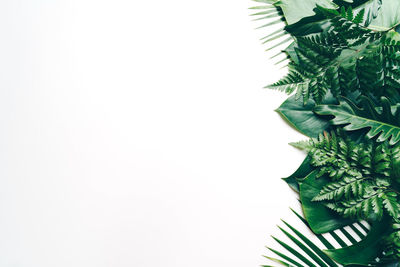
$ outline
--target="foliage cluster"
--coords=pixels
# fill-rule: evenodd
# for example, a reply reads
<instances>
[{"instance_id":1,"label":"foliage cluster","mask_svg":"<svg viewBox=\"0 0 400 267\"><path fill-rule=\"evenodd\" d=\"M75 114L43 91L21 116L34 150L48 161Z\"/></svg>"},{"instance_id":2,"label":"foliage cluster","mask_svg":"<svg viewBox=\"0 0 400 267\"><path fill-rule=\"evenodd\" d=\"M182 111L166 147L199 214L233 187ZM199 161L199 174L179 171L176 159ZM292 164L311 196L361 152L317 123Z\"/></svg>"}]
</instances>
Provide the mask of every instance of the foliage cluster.
<instances>
[{"instance_id":1,"label":"foliage cluster","mask_svg":"<svg viewBox=\"0 0 400 267\"><path fill-rule=\"evenodd\" d=\"M400 266L400 33L400 0L254 0L262 4L255 7L258 20L268 20L264 27L284 22L285 27L263 38L266 43L277 42L270 49L286 44L286 49L282 51L288 64L288 75L267 87L293 94L277 110L291 125L310 139L291 144L307 152L307 156L303 163L293 175L284 179L299 195L304 217L303 222L309 227L325 246L324 251L303 236L294 227L287 225L299 239L282 230L313 262L295 253L295 249L278 240L289 254L270 249L280 258L268 258L287 266L340 266ZM340 244L340 248L330 245L324 237L328 232ZM341 231L350 242L350 246L334 232ZM351 227L353 234L349 233L344 227Z\"/></svg>"}]
</instances>

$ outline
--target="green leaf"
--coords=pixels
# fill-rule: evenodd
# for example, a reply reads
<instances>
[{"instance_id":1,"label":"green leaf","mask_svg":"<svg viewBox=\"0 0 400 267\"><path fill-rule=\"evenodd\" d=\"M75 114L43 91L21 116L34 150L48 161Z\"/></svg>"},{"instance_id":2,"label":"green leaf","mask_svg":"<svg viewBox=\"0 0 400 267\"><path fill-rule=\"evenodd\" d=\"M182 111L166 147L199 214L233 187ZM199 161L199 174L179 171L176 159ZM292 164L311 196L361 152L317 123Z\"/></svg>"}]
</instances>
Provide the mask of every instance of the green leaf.
<instances>
[{"instance_id":1,"label":"green leaf","mask_svg":"<svg viewBox=\"0 0 400 267\"><path fill-rule=\"evenodd\" d=\"M325 119L318 116L313 112L315 106L315 102L313 100L309 100L304 106L302 101L296 100L296 96L291 96L276 110L290 125L303 134L309 137L316 137L322 132L329 129L329 122ZM331 95L327 95L322 103L328 104L337 102Z\"/></svg>"},{"instance_id":2,"label":"green leaf","mask_svg":"<svg viewBox=\"0 0 400 267\"><path fill-rule=\"evenodd\" d=\"M335 212L329 209L322 203L313 202L312 199L317 196L323 187L329 182L329 178L323 177L317 178L317 171L312 171L300 184L300 197L302 204L303 211L306 219L308 222L310 227L316 234L329 232L348 225L349 225L355 222L352 220L343 218Z\"/></svg>"},{"instance_id":3,"label":"green leaf","mask_svg":"<svg viewBox=\"0 0 400 267\"><path fill-rule=\"evenodd\" d=\"M295 23L287 26L286 29L288 32L295 36L303 36L314 33L321 32L327 29L330 25L329 19L327 18L316 10L317 12L314 16L304 17L302 19ZM372 20L378 16L379 9L381 8L381 0L354 0L351 6L355 14L359 14L363 10L364 10L362 19L366 25L370 24ZM344 3L337 3L341 5ZM358 20L362 20L359 17Z\"/></svg>"},{"instance_id":4,"label":"green leaf","mask_svg":"<svg viewBox=\"0 0 400 267\"><path fill-rule=\"evenodd\" d=\"M366 179L362 177L347 176L342 179L338 181L331 182L324 186L320 193L313 199L314 201L333 200L340 200L344 195L347 200L354 195L357 196L362 194L365 186L362 182Z\"/></svg>"},{"instance_id":5,"label":"green leaf","mask_svg":"<svg viewBox=\"0 0 400 267\"><path fill-rule=\"evenodd\" d=\"M314 9L317 5L317 4L326 8L337 8L330 0L282 0L277 4L281 7L284 14L286 20L288 24L292 24L297 22L305 17L313 16L315 14Z\"/></svg>"},{"instance_id":6,"label":"green leaf","mask_svg":"<svg viewBox=\"0 0 400 267\"><path fill-rule=\"evenodd\" d=\"M392 113L392 108L388 99L383 97L381 100L382 106L382 111L378 112L373 103L367 97L362 97L361 108L358 107L348 99L341 97L339 105L318 105L314 110L317 114L322 115L335 116L330 122L334 125L346 125L342 128L347 131L352 131L366 128L370 128L366 136L370 138L377 136L377 141L381 142L390 139L390 144L393 145L400 141L400 108L396 107L395 110L395 114Z\"/></svg>"},{"instance_id":7,"label":"green leaf","mask_svg":"<svg viewBox=\"0 0 400 267\"><path fill-rule=\"evenodd\" d=\"M382 5L378 13L376 18L372 20L370 25L369 26L370 29L382 31L386 31L390 29L395 28L400 22L400 1L398 0L383 0Z\"/></svg>"},{"instance_id":8,"label":"green leaf","mask_svg":"<svg viewBox=\"0 0 400 267\"><path fill-rule=\"evenodd\" d=\"M311 250L328 264L330 265L328 266L339 266L331 260L322 250L311 241L299 231L286 222L282 220L288 228L292 230ZM313 257L317 263L321 266L327 266L317 258Z\"/></svg>"},{"instance_id":9,"label":"green leaf","mask_svg":"<svg viewBox=\"0 0 400 267\"><path fill-rule=\"evenodd\" d=\"M300 63L299 62L299 60L297 54L295 50L295 42L292 42L284 51L288 56L291 60L292 61L296 64Z\"/></svg>"},{"instance_id":10,"label":"green leaf","mask_svg":"<svg viewBox=\"0 0 400 267\"><path fill-rule=\"evenodd\" d=\"M283 253L270 249L278 257L270 259L286 266L335 266L328 256L347 266L392 266L394 257L400 257L400 249L392 247L400 244L388 238L392 222L400 216L400 206L397 193L400 180L400 153L400 148L390 146L400 141L400 104L393 106L388 102L400 103L400 34L390 38L395 31L381 32L400 28L400 0L255 0L269 5L255 7L257 19L268 20L263 27L284 22L286 26L264 37L263 42L277 41L273 48L290 41L291 45L284 51L287 56L284 60L289 60L289 75L269 87L291 93L296 91L296 95L285 101L277 111L292 126L303 134L314 138L324 131L335 129L334 125L339 125L347 131L353 131L346 140L326 139L321 147L314 147L312 157L308 156L295 173L284 179L294 190L298 191L305 216L305 222L329 251L325 254L299 231L286 224L294 234L281 228L283 232L296 246L275 239L287 250ZM342 215L372 221L384 219L386 223L381 222L367 235L357 230L350 219L344 219ZM342 248L336 250L321 234L335 239ZM362 240L358 243L357 238L343 226L350 226ZM376 145L375 141L364 139L364 132L370 138L384 143ZM359 95L369 95L374 102L364 97L360 103ZM312 202L312 199L330 203ZM327 94L333 99L326 102ZM363 217L356 216L361 210ZM377 256L382 260L376 263ZM349 246L347 241L354 245ZM368 229L362 228L367 233Z\"/></svg>"},{"instance_id":11,"label":"green leaf","mask_svg":"<svg viewBox=\"0 0 400 267\"><path fill-rule=\"evenodd\" d=\"M383 205L387 211L390 216L394 218L399 218L400 214L400 205L398 202L397 198L397 194L394 192L387 192L383 197Z\"/></svg>"},{"instance_id":12,"label":"green leaf","mask_svg":"<svg viewBox=\"0 0 400 267\"><path fill-rule=\"evenodd\" d=\"M335 239L339 243L340 247L348 247L344 238L333 232L324 235L320 234L315 234L315 237L319 239L322 244L316 243L311 240L304 234L304 230L297 229L286 222L282 220L286 227L290 229L294 234L289 233L289 231L279 226L278 227L291 242L283 242L279 239L273 238L286 250L281 252L268 247L269 250L280 258L269 257L265 256L267 258L277 263L287 266L297 266L301 267L308 266L315 266L314 262L316 263L318 267L338 267L338 264L333 261L325 252L324 249L333 250L337 250L335 248L324 236ZM349 232L343 228L339 228L336 232L344 236L354 244L357 243L355 234ZM309 223L300 215L293 210L292 210L296 215L304 224L309 229ZM362 240L366 238L366 235L362 234L357 234ZM363 226L364 231L368 232L370 231ZM315 261L310 263L309 259ZM354 225L349 225L355 229ZM307 258L303 257L307 255ZM264 266L270 266L269 264Z\"/></svg>"},{"instance_id":13,"label":"green leaf","mask_svg":"<svg viewBox=\"0 0 400 267\"><path fill-rule=\"evenodd\" d=\"M280 0L253 0L253 1L261 3L270 4L274 4L278 2Z\"/></svg>"},{"instance_id":14,"label":"green leaf","mask_svg":"<svg viewBox=\"0 0 400 267\"><path fill-rule=\"evenodd\" d=\"M308 175L315 169L310 165L311 160L311 156L307 156L299 168L290 176L286 178L282 178L283 180L287 182L290 187L297 192L300 190L298 180L305 178Z\"/></svg>"},{"instance_id":15,"label":"green leaf","mask_svg":"<svg viewBox=\"0 0 400 267\"><path fill-rule=\"evenodd\" d=\"M366 238L354 245L346 247L340 249L330 250L326 250L326 253L333 259L337 262L344 265L355 265L368 266L368 264L375 263L375 259L379 257L382 249L380 241L382 240L381 238L387 233L390 226L390 220L386 218L384 220L375 223L372 227Z\"/></svg>"},{"instance_id":16,"label":"green leaf","mask_svg":"<svg viewBox=\"0 0 400 267\"><path fill-rule=\"evenodd\" d=\"M276 238L272 236L272 238L289 252L295 256L297 258L306 264L311 267L317 267L309 261L303 254L298 251L298 249L294 249L293 247L282 241L277 238ZM303 265L298 265L301 266Z\"/></svg>"}]
</instances>

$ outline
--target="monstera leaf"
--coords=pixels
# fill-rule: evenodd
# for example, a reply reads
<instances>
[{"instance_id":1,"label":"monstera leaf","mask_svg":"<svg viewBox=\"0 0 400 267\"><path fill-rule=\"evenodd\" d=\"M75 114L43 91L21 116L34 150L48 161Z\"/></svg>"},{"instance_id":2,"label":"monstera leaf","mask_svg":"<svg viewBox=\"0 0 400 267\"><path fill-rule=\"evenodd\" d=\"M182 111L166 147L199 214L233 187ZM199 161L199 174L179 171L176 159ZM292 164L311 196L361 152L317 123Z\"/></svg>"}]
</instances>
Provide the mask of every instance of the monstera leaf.
<instances>
[{"instance_id":1,"label":"monstera leaf","mask_svg":"<svg viewBox=\"0 0 400 267\"><path fill-rule=\"evenodd\" d=\"M334 118L330 120L331 124L336 125L345 125L342 129L349 131L370 128L366 136L370 138L377 136L377 141L381 142L389 139L391 145L396 144L400 139L400 108L397 106L391 107L389 100L383 97L381 100L382 108L376 108L370 99L366 97L362 97L361 103L361 107L359 107L346 98L342 97L341 96L339 105L319 105L313 111L320 115L324 115L333 116Z\"/></svg>"}]
</instances>

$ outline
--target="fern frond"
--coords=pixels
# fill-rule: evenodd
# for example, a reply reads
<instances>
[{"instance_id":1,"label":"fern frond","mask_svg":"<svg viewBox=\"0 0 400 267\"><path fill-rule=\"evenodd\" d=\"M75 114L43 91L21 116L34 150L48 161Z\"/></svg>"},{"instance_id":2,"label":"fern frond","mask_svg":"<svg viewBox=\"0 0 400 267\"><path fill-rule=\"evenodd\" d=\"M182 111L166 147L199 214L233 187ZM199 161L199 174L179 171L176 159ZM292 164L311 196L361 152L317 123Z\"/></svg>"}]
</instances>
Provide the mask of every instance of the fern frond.
<instances>
[{"instance_id":1,"label":"fern frond","mask_svg":"<svg viewBox=\"0 0 400 267\"><path fill-rule=\"evenodd\" d=\"M300 91L304 90L304 87L306 87L308 83L308 81L304 79L302 75L294 70L290 70L290 71L286 77L275 83L268 86L266 87L268 88L277 90L285 92L288 94L290 94L297 90L301 90Z\"/></svg>"},{"instance_id":2,"label":"fern frond","mask_svg":"<svg viewBox=\"0 0 400 267\"><path fill-rule=\"evenodd\" d=\"M359 24L363 23L364 21L365 9L361 9L363 10L359 11L353 20L354 23Z\"/></svg>"},{"instance_id":3,"label":"fern frond","mask_svg":"<svg viewBox=\"0 0 400 267\"><path fill-rule=\"evenodd\" d=\"M387 91L392 90L400 76L397 65L390 65L398 62L398 58L394 59L390 52L398 50L398 44L391 39L389 35L384 35L372 31L362 26L359 21L365 17L361 11L355 16L350 8L339 13L331 10L323 9L330 22L330 27L324 32L309 36L297 37L294 49L297 58L290 63L292 70L302 76L301 83L299 81L297 86L284 87L286 92L290 93L296 90L298 96L303 96L304 103L311 98L319 104L329 90L334 96L347 95L356 90L372 91L379 96L385 95ZM289 76L280 81L286 83ZM278 82L269 87L273 87L280 84ZM387 57L384 53L380 51L387 51ZM307 87L303 88L306 81Z\"/></svg>"},{"instance_id":4,"label":"fern frond","mask_svg":"<svg viewBox=\"0 0 400 267\"><path fill-rule=\"evenodd\" d=\"M396 193L394 192L388 192L382 196L383 200L382 201L385 208L389 214L389 215L395 219L398 219L400 216L400 205L397 198L398 197Z\"/></svg>"},{"instance_id":5,"label":"fern frond","mask_svg":"<svg viewBox=\"0 0 400 267\"><path fill-rule=\"evenodd\" d=\"M390 146L387 142L381 143L376 143L370 140L366 140L360 143L357 143L348 138L344 132L340 131L336 133L333 130L330 134L326 132L322 135L307 142L296 143L295 146L307 150L311 159L310 164L315 167L319 177L323 176L328 177L333 181L323 186L320 190L318 194L313 197L312 201L322 202L331 209L346 217L361 219L368 219L369 216L373 215L377 218L381 218L384 210L396 220L400 212L400 204L397 204L397 193L395 184L398 178L400 145L394 146Z\"/></svg>"},{"instance_id":6,"label":"fern frond","mask_svg":"<svg viewBox=\"0 0 400 267\"><path fill-rule=\"evenodd\" d=\"M348 200L342 201L339 203L334 203L330 202L326 204L327 207L344 216L348 218L367 218L372 215L375 215L378 220L382 219L383 213L383 200L379 197L378 193L374 193L366 196Z\"/></svg>"},{"instance_id":7,"label":"fern frond","mask_svg":"<svg viewBox=\"0 0 400 267\"><path fill-rule=\"evenodd\" d=\"M368 185L364 181L371 178L359 177L346 177L339 181L333 182L323 187L323 188L317 196L313 198L313 201L337 200L339 200L343 198L348 199L352 197L358 197L364 194Z\"/></svg>"}]
</instances>

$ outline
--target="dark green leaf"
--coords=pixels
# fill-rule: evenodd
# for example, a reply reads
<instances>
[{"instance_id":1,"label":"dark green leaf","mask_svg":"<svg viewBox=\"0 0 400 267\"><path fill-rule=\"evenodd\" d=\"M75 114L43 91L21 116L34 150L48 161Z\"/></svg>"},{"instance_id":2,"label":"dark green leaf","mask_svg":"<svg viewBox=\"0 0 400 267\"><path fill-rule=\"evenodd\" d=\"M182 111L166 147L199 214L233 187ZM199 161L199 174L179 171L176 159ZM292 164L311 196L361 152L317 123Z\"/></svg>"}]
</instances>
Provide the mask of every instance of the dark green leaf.
<instances>
[{"instance_id":1,"label":"dark green leaf","mask_svg":"<svg viewBox=\"0 0 400 267\"><path fill-rule=\"evenodd\" d=\"M321 203L313 202L312 199L318 195L320 191L330 180L325 177L317 178L317 173L318 172L314 171L308 175L305 180L300 183L300 197L302 204L302 206L305 217L314 233L318 234L321 233L326 233L351 224L355 222L348 219L345 219L333 211L329 209Z\"/></svg>"},{"instance_id":2,"label":"dark green leaf","mask_svg":"<svg viewBox=\"0 0 400 267\"><path fill-rule=\"evenodd\" d=\"M382 97L382 111L379 113L374 104L367 98L363 96L362 101L362 106L361 108L357 106L349 100L342 97L339 105L320 105L315 108L315 112L320 115L327 115L335 117L330 122L334 125L345 125L344 130L350 131L369 128L367 135L368 138L378 137L377 140L381 142L390 139L390 144L396 144L400 139L400 108L396 108L395 114L392 113L392 108L388 99Z\"/></svg>"},{"instance_id":3,"label":"dark green leaf","mask_svg":"<svg viewBox=\"0 0 400 267\"><path fill-rule=\"evenodd\" d=\"M283 180L287 182L290 187L297 192L299 192L299 187L298 180L304 178L311 173L314 169L310 164L311 160L311 156L307 156L299 168L290 176L286 178L283 178Z\"/></svg>"},{"instance_id":4,"label":"dark green leaf","mask_svg":"<svg viewBox=\"0 0 400 267\"><path fill-rule=\"evenodd\" d=\"M314 101L310 100L303 106L303 101L297 100L295 96L291 96L276 110L290 125L300 132L309 137L316 137L322 132L329 129L329 122L325 119L318 116L313 112L315 105ZM331 96L327 96L323 102L324 103L335 103L336 100Z\"/></svg>"},{"instance_id":5,"label":"dark green leaf","mask_svg":"<svg viewBox=\"0 0 400 267\"><path fill-rule=\"evenodd\" d=\"M370 231L365 239L354 245L347 247L339 249L331 250L327 250L326 253L332 258L336 261L341 264L348 265L359 265L366 266L369 264L374 263L376 258L380 256L382 250L381 243L382 238L387 232L390 227L390 220L385 219L382 221L378 222L373 225Z\"/></svg>"}]
</instances>

